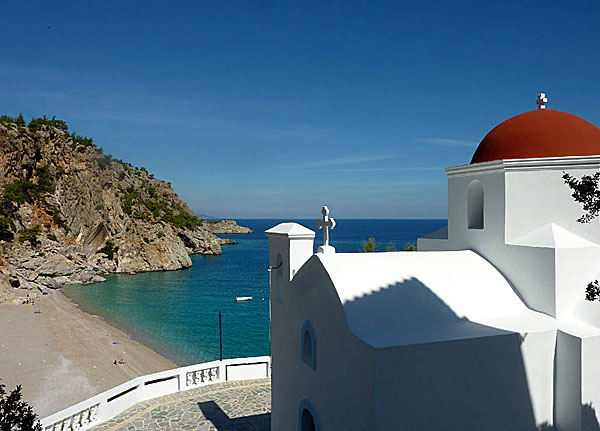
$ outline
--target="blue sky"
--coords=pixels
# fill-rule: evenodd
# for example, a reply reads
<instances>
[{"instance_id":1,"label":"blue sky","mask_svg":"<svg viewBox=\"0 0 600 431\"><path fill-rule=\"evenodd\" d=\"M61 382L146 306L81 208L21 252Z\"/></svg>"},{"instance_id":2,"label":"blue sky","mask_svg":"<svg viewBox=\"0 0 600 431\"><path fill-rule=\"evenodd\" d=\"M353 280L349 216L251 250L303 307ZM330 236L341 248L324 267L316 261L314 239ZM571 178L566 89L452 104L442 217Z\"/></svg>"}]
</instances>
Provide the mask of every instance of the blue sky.
<instances>
[{"instance_id":1,"label":"blue sky","mask_svg":"<svg viewBox=\"0 0 600 431\"><path fill-rule=\"evenodd\" d=\"M3 2L0 30L0 113L29 117L47 114L66 120L74 131L92 137L107 153L148 169L159 178L172 182L176 191L196 212L222 217L318 217L321 205L326 203L337 218L444 218L446 214L446 181L444 167L468 163L478 142L494 125L511 116L535 108L536 93L545 90L550 100L548 107L571 112L600 125L600 2L539 1L453 2L254 1L250 2L197 1L181 2L128 1L26 2L10 0Z\"/></svg>"}]
</instances>

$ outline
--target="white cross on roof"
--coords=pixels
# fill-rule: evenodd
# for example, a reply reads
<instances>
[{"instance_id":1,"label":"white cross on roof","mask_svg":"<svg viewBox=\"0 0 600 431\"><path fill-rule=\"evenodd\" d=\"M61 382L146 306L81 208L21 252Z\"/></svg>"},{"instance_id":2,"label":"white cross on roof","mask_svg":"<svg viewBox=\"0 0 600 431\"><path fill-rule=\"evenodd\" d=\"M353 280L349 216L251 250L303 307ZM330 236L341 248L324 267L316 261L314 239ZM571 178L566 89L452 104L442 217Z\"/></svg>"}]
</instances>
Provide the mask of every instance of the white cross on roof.
<instances>
[{"instance_id":1,"label":"white cross on roof","mask_svg":"<svg viewBox=\"0 0 600 431\"><path fill-rule=\"evenodd\" d=\"M536 104L538 105L538 109L546 109L545 105L548 103L548 98L547 98L545 93L539 93L537 97L537 99Z\"/></svg>"},{"instance_id":2,"label":"white cross on roof","mask_svg":"<svg viewBox=\"0 0 600 431\"><path fill-rule=\"evenodd\" d=\"M330 253L335 252L335 248L329 245L329 229L333 230L336 226L336 222L334 218L329 217L329 210L327 206L323 206L321 212L323 216L322 219L317 221L317 225L319 229L323 229L323 245L319 247L318 252L323 253Z\"/></svg>"}]
</instances>

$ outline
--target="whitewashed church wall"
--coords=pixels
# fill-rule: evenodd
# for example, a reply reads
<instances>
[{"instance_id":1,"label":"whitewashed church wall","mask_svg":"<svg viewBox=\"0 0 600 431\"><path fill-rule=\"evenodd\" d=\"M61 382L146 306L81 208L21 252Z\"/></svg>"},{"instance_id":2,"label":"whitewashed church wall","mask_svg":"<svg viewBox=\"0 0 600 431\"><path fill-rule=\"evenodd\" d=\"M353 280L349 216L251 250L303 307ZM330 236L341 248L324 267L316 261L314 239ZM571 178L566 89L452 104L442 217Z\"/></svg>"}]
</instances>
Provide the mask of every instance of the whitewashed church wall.
<instances>
[{"instance_id":1,"label":"whitewashed church wall","mask_svg":"<svg viewBox=\"0 0 600 431\"><path fill-rule=\"evenodd\" d=\"M449 222L448 241L419 240L419 250L473 250L490 262L501 272L529 308L554 316L556 311L555 306L555 267L554 250L545 248L511 246L505 243L505 179L503 170L486 173L477 171L471 174L449 175L449 199L448 212ZM484 196L484 229L468 229L467 220L467 198L468 184L474 180L479 180L483 184Z\"/></svg>"},{"instance_id":2,"label":"whitewashed church wall","mask_svg":"<svg viewBox=\"0 0 600 431\"><path fill-rule=\"evenodd\" d=\"M582 431L597 431L600 423L600 366L598 366L598 358L600 358L600 337L596 336L582 339L581 365L582 405Z\"/></svg>"},{"instance_id":3,"label":"whitewashed church wall","mask_svg":"<svg viewBox=\"0 0 600 431\"><path fill-rule=\"evenodd\" d=\"M335 289L317 256L311 258L297 274L283 300L295 305L286 308L274 302L272 306L272 355L273 361L272 384L272 430L296 430L300 405L303 400L308 400L313 407L316 421L320 424L320 429L364 430L373 428L373 349L350 333L342 306ZM305 320L310 321L314 331L316 352L316 365L315 370L301 359L301 334Z\"/></svg>"},{"instance_id":4,"label":"whitewashed church wall","mask_svg":"<svg viewBox=\"0 0 600 431\"><path fill-rule=\"evenodd\" d=\"M448 238L457 246L468 245L474 241L480 240L486 243L493 243L497 244L504 239L504 177L502 172L484 173L478 172L468 175L453 175L448 177ZM467 213L468 205L468 194L469 184L473 181L480 181L483 187L484 199L484 222L483 229L469 229Z\"/></svg>"},{"instance_id":5,"label":"whitewashed church wall","mask_svg":"<svg viewBox=\"0 0 600 431\"><path fill-rule=\"evenodd\" d=\"M429 430L440 429L455 431L486 429L490 431L521 430L535 430L540 422L552 421L552 353L554 346L553 330L546 335L541 335L527 345L525 357L522 349L524 344L520 333L445 342L406 346L378 350L376 354L375 403L376 431L386 431L392 429ZM526 363L549 353L545 360L548 364L536 364L541 368L536 375L528 375L535 364Z\"/></svg>"},{"instance_id":6,"label":"whitewashed church wall","mask_svg":"<svg viewBox=\"0 0 600 431\"><path fill-rule=\"evenodd\" d=\"M577 177L587 174L593 174L596 170L586 169L575 169L558 167L554 169L515 171L506 171L506 241L509 242L531 232L549 223L554 223L592 242L599 243L600 237L600 222L596 220L590 223L583 224L576 221L583 214L582 205L574 201L571 195L571 190L564 182L562 178L563 172L567 171Z\"/></svg>"},{"instance_id":7,"label":"whitewashed church wall","mask_svg":"<svg viewBox=\"0 0 600 431\"><path fill-rule=\"evenodd\" d=\"M582 406L581 405L582 394L581 367L582 354L581 347L582 347L580 338L567 334L561 331L557 331L557 340L555 362L555 402L554 423L556 428L560 431L580 431L582 426L581 419Z\"/></svg>"},{"instance_id":8,"label":"whitewashed church wall","mask_svg":"<svg viewBox=\"0 0 600 431\"><path fill-rule=\"evenodd\" d=\"M585 291L587 284L600 277L600 247L594 248L565 248L556 250L556 287L557 317L562 318L574 317L587 323L600 327L600 303L585 301Z\"/></svg>"},{"instance_id":9,"label":"whitewashed church wall","mask_svg":"<svg viewBox=\"0 0 600 431\"><path fill-rule=\"evenodd\" d=\"M531 402L537 427L553 423L554 399L554 363L553 359L555 355L557 330L521 334L521 351L526 378L530 394Z\"/></svg>"}]
</instances>

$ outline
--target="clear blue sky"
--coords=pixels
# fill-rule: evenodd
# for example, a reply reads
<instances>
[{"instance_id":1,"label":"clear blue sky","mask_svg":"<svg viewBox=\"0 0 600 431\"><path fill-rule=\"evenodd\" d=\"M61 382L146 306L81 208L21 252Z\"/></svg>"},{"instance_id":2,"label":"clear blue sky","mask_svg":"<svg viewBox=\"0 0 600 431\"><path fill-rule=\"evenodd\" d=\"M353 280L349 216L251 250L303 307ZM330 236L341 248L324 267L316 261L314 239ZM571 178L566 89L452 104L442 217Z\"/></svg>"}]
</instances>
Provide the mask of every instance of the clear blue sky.
<instances>
[{"instance_id":1,"label":"clear blue sky","mask_svg":"<svg viewBox=\"0 0 600 431\"><path fill-rule=\"evenodd\" d=\"M3 1L0 34L0 113L29 117L47 114L66 120L74 131L92 137L108 153L145 168L171 183L196 212L222 217L318 217L321 205L326 203L337 218L444 218L446 214L446 180L443 167L468 163L476 145L493 126L511 116L534 108L537 92L548 92L549 108L570 111L600 125L600 2L551 1L441 2L270 1L234 2L214 1L166 2L104 1L48 2Z\"/></svg>"}]
</instances>

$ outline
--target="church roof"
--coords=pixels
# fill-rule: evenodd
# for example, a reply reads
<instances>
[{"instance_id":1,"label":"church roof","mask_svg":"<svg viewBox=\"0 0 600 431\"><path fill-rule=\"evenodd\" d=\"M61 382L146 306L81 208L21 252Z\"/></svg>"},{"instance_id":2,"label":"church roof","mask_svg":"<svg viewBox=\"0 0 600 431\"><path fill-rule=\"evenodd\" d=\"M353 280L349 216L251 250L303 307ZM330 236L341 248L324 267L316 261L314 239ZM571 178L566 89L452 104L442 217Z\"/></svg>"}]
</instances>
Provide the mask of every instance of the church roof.
<instances>
[{"instance_id":1,"label":"church roof","mask_svg":"<svg viewBox=\"0 0 600 431\"><path fill-rule=\"evenodd\" d=\"M584 248L597 247L597 244L587 240L564 228L554 223L548 223L535 230L509 242L511 244L547 248Z\"/></svg>"},{"instance_id":2,"label":"church roof","mask_svg":"<svg viewBox=\"0 0 600 431\"><path fill-rule=\"evenodd\" d=\"M600 155L600 129L591 123L573 114L549 109L540 109L521 114L504 121L491 130L483 139L476 150L470 163L477 163L507 159L537 158L554 157Z\"/></svg>"},{"instance_id":3,"label":"church roof","mask_svg":"<svg viewBox=\"0 0 600 431\"><path fill-rule=\"evenodd\" d=\"M284 235L290 237L310 238L314 238L315 232L297 223L289 222L281 223L265 231L266 234L279 235Z\"/></svg>"},{"instance_id":4,"label":"church roof","mask_svg":"<svg viewBox=\"0 0 600 431\"><path fill-rule=\"evenodd\" d=\"M429 252L343 253L327 255L317 254L334 285L344 309L350 330L358 337L372 346L378 348L506 334L547 330L555 327L552 318L527 308L500 273L487 261L472 251L433 251Z\"/></svg>"}]
</instances>

